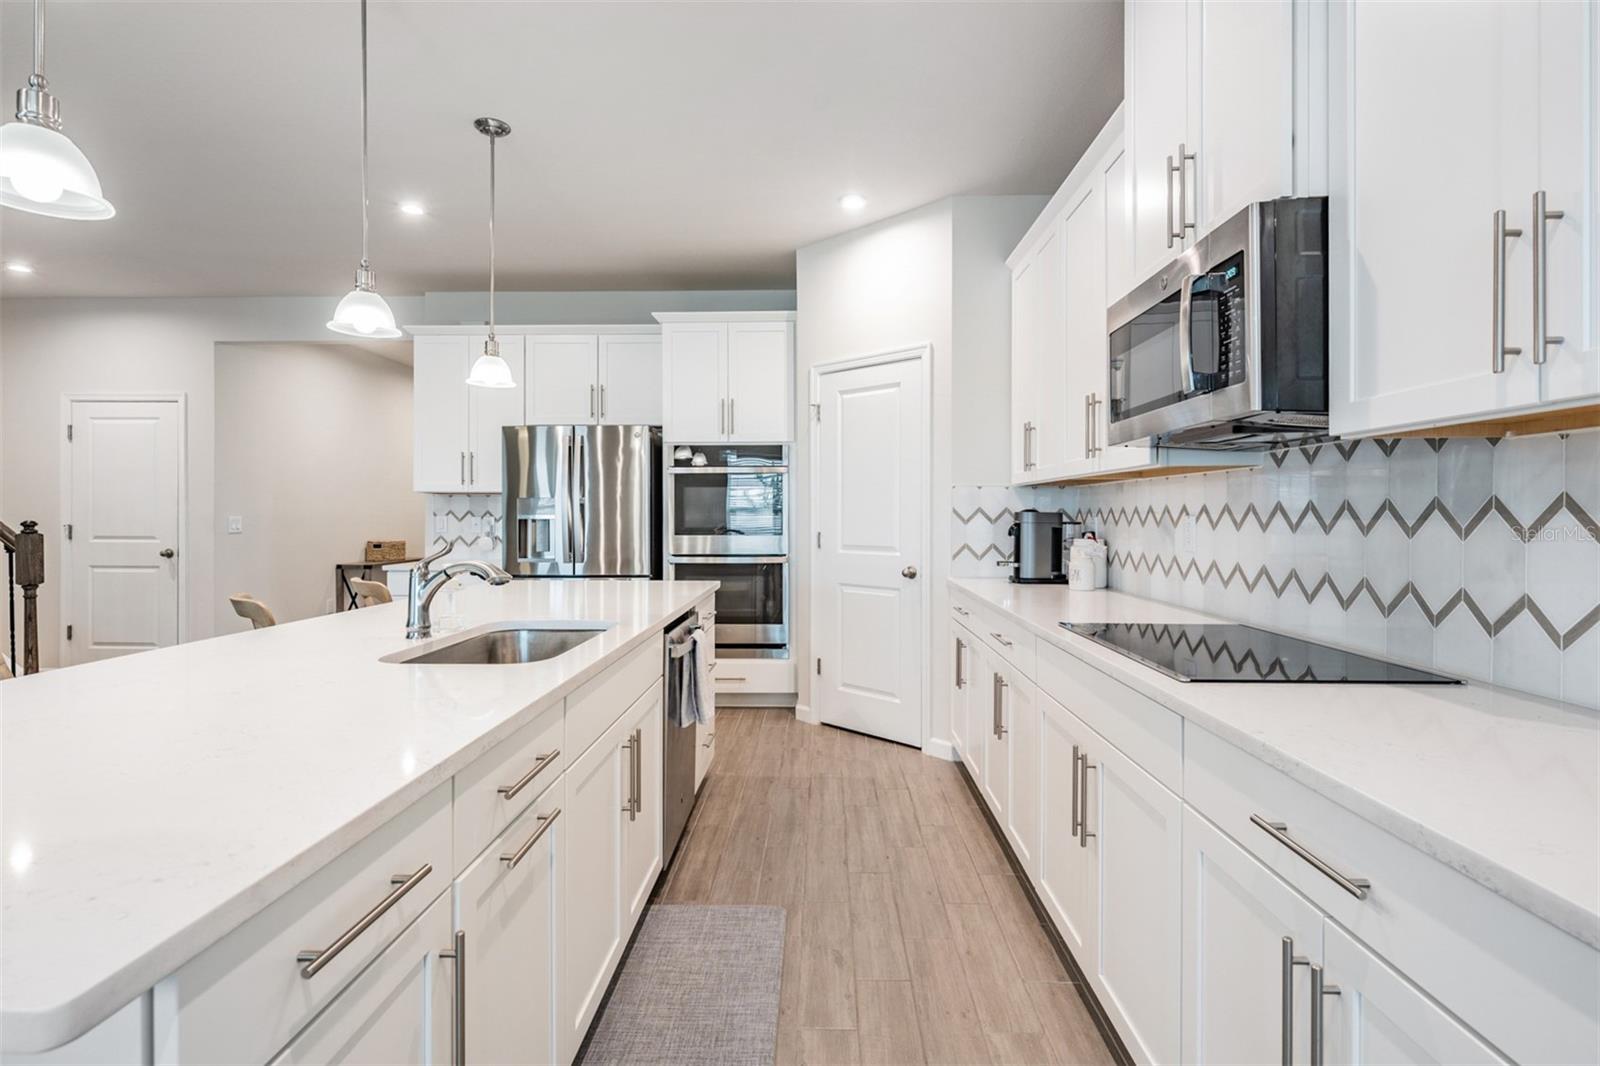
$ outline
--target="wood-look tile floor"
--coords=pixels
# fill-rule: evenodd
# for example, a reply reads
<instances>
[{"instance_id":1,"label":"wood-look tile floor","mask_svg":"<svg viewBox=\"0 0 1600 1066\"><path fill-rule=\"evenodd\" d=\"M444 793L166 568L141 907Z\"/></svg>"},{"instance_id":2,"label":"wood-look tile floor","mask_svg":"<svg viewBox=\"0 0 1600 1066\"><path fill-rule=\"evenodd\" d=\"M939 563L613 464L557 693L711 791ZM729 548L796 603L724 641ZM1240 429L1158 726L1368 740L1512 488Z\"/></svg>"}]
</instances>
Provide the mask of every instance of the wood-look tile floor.
<instances>
[{"instance_id":1,"label":"wood-look tile floor","mask_svg":"<svg viewBox=\"0 0 1600 1066\"><path fill-rule=\"evenodd\" d=\"M777 1063L1081 1064L1114 1062L955 765L904 747L828 727L803 725L782 709L723 709L717 716L718 754L676 857L658 893L661 903L777 904L788 911Z\"/></svg>"}]
</instances>

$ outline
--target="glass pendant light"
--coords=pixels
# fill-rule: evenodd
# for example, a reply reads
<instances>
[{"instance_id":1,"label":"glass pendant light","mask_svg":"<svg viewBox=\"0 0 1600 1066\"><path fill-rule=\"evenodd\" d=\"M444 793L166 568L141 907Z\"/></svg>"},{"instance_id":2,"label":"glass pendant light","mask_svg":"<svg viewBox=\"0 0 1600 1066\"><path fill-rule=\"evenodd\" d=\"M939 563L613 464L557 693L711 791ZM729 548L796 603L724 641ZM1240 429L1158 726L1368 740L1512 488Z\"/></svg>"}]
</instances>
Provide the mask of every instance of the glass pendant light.
<instances>
[{"instance_id":1,"label":"glass pendant light","mask_svg":"<svg viewBox=\"0 0 1600 1066\"><path fill-rule=\"evenodd\" d=\"M27 86L17 91L16 121L0 126L0 205L46 216L75 220L101 220L113 217L116 209L103 195L99 179L87 158L61 130L58 102L49 91L45 72L45 23L44 0L34 0L34 69Z\"/></svg>"},{"instance_id":2,"label":"glass pendant light","mask_svg":"<svg viewBox=\"0 0 1600 1066\"><path fill-rule=\"evenodd\" d=\"M488 334L483 353L473 363L467 381L467 385L488 388L515 388L515 383L509 365L500 354L495 332L495 237L494 230L495 208L495 143L500 138L510 134L510 126L502 120L486 117L475 120L474 127L489 138L490 151L489 272L489 309Z\"/></svg>"},{"instance_id":3,"label":"glass pendant light","mask_svg":"<svg viewBox=\"0 0 1600 1066\"><path fill-rule=\"evenodd\" d=\"M338 304L332 320L327 323L329 330L355 337L392 339L401 337L392 310L376 290L375 277L368 258L368 124L367 85L367 0L361 0L361 123L362 129L361 162L362 258L355 275L355 287Z\"/></svg>"}]
</instances>

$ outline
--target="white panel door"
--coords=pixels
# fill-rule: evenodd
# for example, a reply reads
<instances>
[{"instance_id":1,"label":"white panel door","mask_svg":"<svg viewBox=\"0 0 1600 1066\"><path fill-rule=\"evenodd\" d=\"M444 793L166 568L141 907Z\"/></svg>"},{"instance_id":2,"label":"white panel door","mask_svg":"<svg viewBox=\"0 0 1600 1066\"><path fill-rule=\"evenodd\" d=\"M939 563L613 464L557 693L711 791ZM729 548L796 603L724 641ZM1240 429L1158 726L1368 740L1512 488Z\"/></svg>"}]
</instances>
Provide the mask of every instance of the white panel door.
<instances>
[{"instance_id":1,"label":"white panel door","mask_svg":"<svg viewBox=\"0 0 1600 1066\"><path fill-rule=\"evenodd\" d=\"M1194 0L1191 15L1198 28L1199 62L1198 139L1204 144L1190 173L1191 186L1197 180L1197 232L1202 235L1252 202L1294 194L1295 46L1295 0Z\"/></svg>"},{"instance_id":2,"label":"white panel door","mask_svg":"<svg viewBox=\"0 0 1600 1066\"><path fill-rule=\"evenodd\" d=\"M500 352L510 368L516 387L508 389L469 388L471 437L469 446L467 491L477 493L501 493L504 487L504 446L502 429L507 426L524 424L526 375L523 336L499 338ZM487 337L470 337L471 353L481 353Z\"/></svg>"},{"instance_id":3,"label":"white panel door","mask_svg":"<svg viewBox=\"0 0 1600 1066\"><path fill-rule=\"evenodd\" d=\"M1563 343L1547 345L1544 369L1545 399L1556 403L1600 395L1600 193L1600 90L1596 89L1600 56L1600 5L1546 0L1540 4L1540 35L1537 70L1540 81L1539 188L1545 191L1548 211L1563 211L1563 218L1546 222L1548 336L1562 336Z\"/></svg>"},{"instance_id":4,"label":"white panel door","mask_svg":"<svg viewBox=\"0 0 1600 1066\"><path fill-rule=\"evenodd\" d=\"M1064 306L1062 320L1065 375L1064 416L1059 420L1066 435L1060 446L1060 465L1079 473L1092 458L1090 447L1091 400L1106 400L1108 355L1106 281L1105 200L1102 182L1091 180L1078 201L1070 207L1062 223L1065 250L1062 285Z\"/></svg>"},{"instance_id":5,"label":"white panel door","mask_svg":"<svg viewBox=\"0 0 1600 1066\"><path fill-rule=\"evenodd\" d=\"M624 754L623 772L629 769L628 758L633 758L631 786L625 778L624 793L634 798L633 811L627 814L618 811L622 834L622 894L624 936L628 934L643 911L662 868L663 854L662 770L663 712L663 685L659 683L636 701L624 719L626 735L631 736L636 749Z\"/></svg>"},{"instance_id":6,"label":"white panel door","mask_svg":"<svg viewBox=\"0 0 1600 1066\"><path fill-rule=\"evenodd\" d=\"M815 517L822 542L817 554L815 641L822 663L817 686L818 715L823 722L919 747L923 740L924 581L918 573L928 565L922 553L927 513L927 437L923 359L916 358L818 374L821 420L816 429Z\"/></svg>"},{"instance_id":7,"label":"white panel door","mask_svg":"<svg viewBox=\"0 0 1600 1066\"><path fill-rule=\"evenodd\" d=\"M1077 834L1082 815L1078 755L1087 747L1088 730L1076 717L1042 691L1037 694L1041 712L1040 743L1041 758L1039 859L1036 883L1041 898L1074 958L1088 969L1094 956L1093 939L1098 919L1098 905L1092 873L1091 852Z\"/></svg>"},{"instance_id":8,"label":"white panel door","mask_svg":"<svg viewBox=\"0 0 1600 1066\"><path fill-rule=\"evenodd\" d=\"M1324 973L1326 984L1338 988L1338 994L1324 996L1324 1061L1352 1066L1408 1064L1495 1064L1507 1062L1444 1010L1331 921L1324 922Z\"/></svg>"},{"instance_id":9,"label":"white panel door","mask_svg":"<svg viewBox=\"0 0 1600 1066\"><path fill-rule=\"evenodd\" d=\"M1101 741L1093 745L1083 771L1089 773L1084 827L1094 859L1100 912L1094 963L1100 996L1136 1060L1163 1063L1180 1061L1182 869L1182 801L1115 749Z\"/></svg>"},{"instance_id":10,"label":"white panel door","mask_svg":"<svg viewBox=\"0 0 1600 1066\"><path fill-rule=\"evenodd\" d=\"M438 957L452 946L451 897L444 893L411 924L304 1029L271 1061L273 1066L436 1066L451 1062L453 963Z\"/></svg>"},{"instance_id":11,"label":"white panel door","mask_svg":"<svg viewBox=\"0 0 1600 1066\"><path fill-rule=\"evenodd\" d=\"M1309 1062L1309 965L1322 963L1323 915L1292 888L1191 809L1183 809L1183 1063L1228 1066L1282 1063L1284 1043L1284 1005L1288 1004L1294 1062ZM1291 962L1283 967L1286 948Z\"/></svg>"},{"instance_id":12,"label":"white panel door","mask_svg":"<svg viewBox=\"0 0 1600 1066\"><path fill-rule=\"evenodd\" d=\"M626 732L620 720L570 765L565 776L566 801L563 810L564 829L574 844L564 856L565 967L560 985L562 1061L570 1061L584 1037L605 992L615 962L625 942L622 921L622 807L626 785L620 746Z\"/></svg>"},{"instance_id":13,"label":"white panel door","mask_svg":"<svg viewBox=\"0 0 1600 1066\"><path fill-rule=\"evenodd\" d=\"M180 410L177 401L74 401L71 406L72 442L69 446L71 497L67 513L72 530L66 553L69 593L66 622L72 635L64 645L66 662L80 663L178 643L179 559Z\"/></svg>"},{"instance_id":14,"label":"white panel door","mask_svg":"<svg viewBox=\"0 0 1600 1066\"><path fill-rule=\"evenodd\" d=\"M550 1063L559 1061L557 998L564 928L562 886L565 827L562 821L563 782L558 779L454 883L456 928L464 932L467 959L466 1028L468 1062L488 1064Z\"/></svg>"},{"instance_id":15,"label":"white panel door","mask_svg":"<svg viewBox=\"0 0 1600 1066\"><path fill-rule=\"evenodd\" d=\"M1032 344L1033 371L1030 386L1034 392L1033 477L1059 470L1074 457L1081 458L1082 411L1074 415L1069 404L1067 333L1067 257L1069 253L1063 223L1056 223L1034 257L1034 320ZM1075 457L1073 443L1075 439L1081 444Z\"/></svg>"},{"instance_id":16,"label":"white panel door","mask_svg":"<svg viewBox=\"0 0 1600 1066\"><path fill-rule=\"evenodd\" d=\"M535 335L527 338L527 375L528 385L525 423L532 425L594 424L598 421L599 357L598 338L593 335Z\"/></svg>"},{"instance_id":17,"label":"white panel door","mask_svg":"<svg viewBox=\"0 0 1600 1066\"><path fill-rule=\"evenodd\" d=\"M1037 879L1039 847L1041 767L1039 694L1030 680L1016 670L1009 670L1004 702L1009 788L1004 821L1007 836L1022 866L1032 879Z\"/></svg>"},{"instance_id":18,"label":"white panel door","mask_svg":"<svg viewBox=\"0 0 1600 1066\"><path fill-rule=\"evenodd\" d=\"M469 400L465 381L470 369L469 340L466 336L431 336L417 336L413 343L413 382L414 490L419 492L460 493L467 485L467 451L469 447Z\"/></svg>"},{"instance_id":19,"label":"white panel door","mask_svg":"<svg viewBox=\"0 0 1600 1066\"><path fill-rule=\"evenodd\" d=\"M721 323L673 323L664 325L662 334L667 403L664 433L667 442L704 443L723 440L727 434L726 362L728 339L727 325Z\"/></svg>"},{"instance_id":20,"label":"white panel door","mask_svg":"<svg viewBox=\"0 0 1600 1066\"><path fill-rule=\"evenodd\" d=\"M1019 265L1012 279L1011 301L1012 324L1010 452L1012 483L1024 483L1031 479L1033 438L1033 428L1038 422L1039 407L1034 383L1037 370L1038 303L1037 262L1031 258Z\"/></svg>"},{"instance_id":21,"label":"white panel door","mask_svg":"<svg viewBox=\"0 0 1600 1066\"><path fill-rule=\"evenodd\" d=\"M1474 418L1539 401L1539 375L1530 350L1530 206L1537 179L1538 131L1538 13L1519 0L1440 5L1422 0L1385 0L1336 6L1331 12L1332 121L1330 225L1330 419L1333 433L1357 434ZM1505 345L1522 350L1504 357L1504 371L1496 371L1493 328L1496 303L1494 217L1500 209L1520 235L1504 242Z\"/></svg>"},{"instance_id":22,"label":"white panel door","mask_svg":"<svg viewBox=\"0 0 1600 1066\"><path fill-rule=\"evenodd\" d=\"M601 335L599 339L600 421L607 424L640 425L662 425L664 409L661 336L652 334Z\"/></svg>"},{"instance_id":23,"label":"white panel door","mask_svg":"<svg viewBox=\"0 0 1600 1066\"><path fill-rule=\"evenodd\" d=\"M1181 240L1172 235L1179 231L1179 180L1168 169L1169 156L1176 166L1181 144L1194 151L1188 135L1189 60L1188 3L1177 0L1129 0L1125 16L1125 68L1127 149L1132 167L1133 249L1134 273L1139 280L1150 276L1185 247L1194 230L1183 231ZM1194 190L1191 182L1188 190L1192 201Z\"/></svg>"},{"instance_id":24,"label":"white panel door","mask_svg":"<svg viewBox=\"0 0 1600 1066\"><path fill-rule=\"evenodd\" d=\"M734 322L727 325L728 440L750 442L785 442L793 440L794 323L783 322Z\"/></svg>"}]
</instances>

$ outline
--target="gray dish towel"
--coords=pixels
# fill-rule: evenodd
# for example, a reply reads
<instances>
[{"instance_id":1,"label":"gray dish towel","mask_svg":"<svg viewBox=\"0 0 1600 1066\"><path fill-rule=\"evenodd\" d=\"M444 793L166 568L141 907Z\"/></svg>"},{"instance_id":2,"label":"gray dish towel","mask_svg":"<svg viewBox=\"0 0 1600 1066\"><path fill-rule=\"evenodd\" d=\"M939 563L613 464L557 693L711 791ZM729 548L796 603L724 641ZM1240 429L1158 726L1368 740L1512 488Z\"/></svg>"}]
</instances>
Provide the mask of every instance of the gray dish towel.
<instances>
[{"instance_id":1,"label":"gray dish towel","mask_svg":"<svg viewBox=\"0 0 1600 1066\"><path fill-rule=\"evenodd\" d=\"M671 676L668 681L674 686L676 714L674 724L679 727L709 724L712 714L710 703L712 697L709 679L709 658L706 647L707 635L703 629L697 628L670 650Z\"/></svg>"}]
</instances>

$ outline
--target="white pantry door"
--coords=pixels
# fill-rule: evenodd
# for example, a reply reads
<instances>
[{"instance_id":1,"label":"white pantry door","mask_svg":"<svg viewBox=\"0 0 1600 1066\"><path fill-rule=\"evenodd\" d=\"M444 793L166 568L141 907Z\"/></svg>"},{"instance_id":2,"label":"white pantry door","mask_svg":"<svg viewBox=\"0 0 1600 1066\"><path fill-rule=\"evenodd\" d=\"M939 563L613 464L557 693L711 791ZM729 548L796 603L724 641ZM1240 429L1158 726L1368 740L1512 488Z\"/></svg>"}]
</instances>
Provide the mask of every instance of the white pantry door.
<instances>
[{"instance_id":1,"label":"white pantry door","mask_svg":"<svg viewBox=\"0 0 1600 1066\"><path fill-rule=\"evenodd\" d=\"M915 746L922 746L924 640L922 629L926 560L922 553L926 518L928 449L923 358L913 358L818 373L819 422L817 432L816 519L822 542L818 554L814 636L821 662L817 694L818 716L825 723Z\"/></svg>"},{"instance_id":2,"label":"white pantry door","mask_svg":"<svg viewBox=\"0 0 1600 1066\"><path fill-rule=\"evenodd\" d=\"M70 540L65 544L68 569L66 623L70 628L62 659L70 665L177 643L179 606L180 453L180 404L174 400L104 401L75 400L70 405Z\"/></svg>"}]
</instances>

